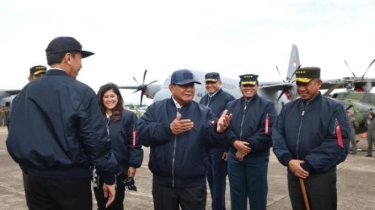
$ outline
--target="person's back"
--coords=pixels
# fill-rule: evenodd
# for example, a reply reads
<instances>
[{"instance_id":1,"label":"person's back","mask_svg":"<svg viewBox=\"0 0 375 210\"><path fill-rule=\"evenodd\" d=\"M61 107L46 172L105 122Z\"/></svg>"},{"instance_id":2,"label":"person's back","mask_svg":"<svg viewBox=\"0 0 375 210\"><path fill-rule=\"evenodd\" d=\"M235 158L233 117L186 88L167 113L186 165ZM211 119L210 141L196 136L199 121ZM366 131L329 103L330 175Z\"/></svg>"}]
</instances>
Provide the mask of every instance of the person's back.
<instances>
[{"instance_id":1,"label":"person's back","mask_svg":"<svg viewBox=\"0 0 375 210\"><path fill-rule=\"evenodd\" d=\"M91 175L91 169L94 165L99 175L104 177L103 191L110 194L107 206L113 202L115 194L114 176L117 170L117 163L111 150L111 142L108 138L106 128L103 122L96 96L93 90L86 85L75 80L81 67L81 59L94 54L83 50L79 42L71 37L58 37L51 41L46 50L47 60L52 69L42 78L35 80L24 87L13 103L8 137L6 141L8 152L15 161L24 167L28 173L26 194L29 209L88 210L92 210Z\"/></svg>"},{"instance_id":2,"label":"person's back","mask_svg":"<svg viewBox=\"0 0 375 210\"><path fill-rule=\"evenodd\" d=\"M28 84L21 92L14 103L13 108L16 112L12 113L12 119L8 138L13 139L17 139L12 141L22 143L19 145L13 145L23 149L22 153L11 154L14 158L19 159L21 164L28 166L29 174L34 175L47 177L52 176L59 171L64 171L66 178L71 177L87 177L91 176L89 157L81 154L82 144L79 137L80 133L78 129L80 121L86 113L87 105L96 102L86 101L94 97L86 97L95 94L89 87L78 81L69 78L67 74L60 70L49 70L46 76ZM98 139L107 139L106 134L104 129L94 129L89 132L97 132L93 135ZM102 118L92 119L93 120L102 123ZM12 129L23 131L21 132L12 132ZM26 142L22 139L30 139ZM99 115L91 115L96 116L102 117ZM24 112L17 110L25 110Z\"/></svg>"}]
</instances>

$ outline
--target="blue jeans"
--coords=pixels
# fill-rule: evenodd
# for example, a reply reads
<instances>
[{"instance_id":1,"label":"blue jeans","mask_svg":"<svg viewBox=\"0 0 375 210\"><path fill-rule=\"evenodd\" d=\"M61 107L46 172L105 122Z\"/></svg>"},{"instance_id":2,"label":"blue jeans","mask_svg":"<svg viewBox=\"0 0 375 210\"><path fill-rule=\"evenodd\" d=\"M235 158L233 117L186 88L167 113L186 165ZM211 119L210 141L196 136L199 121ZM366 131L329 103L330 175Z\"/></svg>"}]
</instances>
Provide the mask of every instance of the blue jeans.
<instances>
[{"instance_id":1,"label":"blue jeans","mask_svg":"<svg viewBox=\"0 0 375 210\"><path fill-rule=\"evenodd\" d=\"M228 156L228 174L230 185L231 205L231 209L240 210L246 210L247 206L247 197L249 200L251 210L266 210L267 206L267 196L268 190L267 175L268 169L269 157L257 157L245 156L244 160L241 162L237 160L233 151L229 151Z\"/></svg>"}]
</instances>

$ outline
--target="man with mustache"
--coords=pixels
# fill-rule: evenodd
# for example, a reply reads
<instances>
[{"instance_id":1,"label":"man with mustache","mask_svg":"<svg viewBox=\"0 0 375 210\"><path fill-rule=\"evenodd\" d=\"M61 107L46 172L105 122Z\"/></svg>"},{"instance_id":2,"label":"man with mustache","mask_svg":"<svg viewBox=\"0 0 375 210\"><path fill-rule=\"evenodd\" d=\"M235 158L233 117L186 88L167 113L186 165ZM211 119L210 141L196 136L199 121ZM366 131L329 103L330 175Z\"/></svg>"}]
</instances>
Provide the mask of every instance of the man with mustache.
<instances>
[{"instance_id":1,"label":"man with mustache","mask_svg":"<svg viewBox=\"0 0 375 210\"><path fill-rule=\"evenodd\" d=\"M348 152L350 129L349 121L342 105L335 101L321 95L319 90L322 84L320 77L320 68L316 67L306 67L296 70L296 80L297 90L300 98L285 104L274 124L272 132L273 146L273 151L281 164L288 168L287 177L289 194L293 210L298 210L305 209L306 202L310 204L312 210L337 210L336 166L346 159ZM306 188L308 202L304 201L302 188Z\"/></svg>"},{"instance_id":2,"label":"man with mustache","mask_svg":"<svg viewBox=\"0 0 375 210\"><path fill-rule=\"evenodd\" d=\"M228 115L226 110L222 113L219 119L214 115L211 109L199 104L193 100L195 93L195 84L202 84L195 77L190 70L183 69L173 72L168 89L172 92L172 97L164 100L155 102L149 106L147 110L139 120L137 126L137 134L139 143L151 148L150 151L149 168L153 174L153 183L152 192L155 210L178 209L180 207L184 210L204 210L206 206L207 191L206 188L206 175L209 169L209 164L207 154L207 149L209 145L215 145L226 144L231 132L228 128L232 115Z\"/></svg>"}]
</instances>

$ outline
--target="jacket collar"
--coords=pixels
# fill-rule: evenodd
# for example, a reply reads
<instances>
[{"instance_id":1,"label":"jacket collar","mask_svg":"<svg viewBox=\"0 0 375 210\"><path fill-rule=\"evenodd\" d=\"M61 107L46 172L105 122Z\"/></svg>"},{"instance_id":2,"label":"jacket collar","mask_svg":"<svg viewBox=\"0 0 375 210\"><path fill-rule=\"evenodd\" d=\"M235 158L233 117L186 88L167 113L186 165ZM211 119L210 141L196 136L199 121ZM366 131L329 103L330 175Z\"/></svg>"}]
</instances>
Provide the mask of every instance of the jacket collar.
<instances>
[{"instance_id":1,"label":"jacket collar","mask_svg":"<svg viewBox=\"0 0 375 210\"><path fill-rule=\"evenodd\" d=\"M320 90L317 95L313 98L309 100L307 100L305 101L300 98L299 101L300 99L300 103L309 104L313 104L317 101L320 101L322 97Z\"/></svg>"},{"instance_id":2,"label":"jacket collar","mask_svg":"<svg viewBox=\"0 0 375 210\"><path fill-rule=\"evenodd\" d=\"M54 75L63 76L68 76L69 78L69 75L64 71L60 69L51 69L47 71L46 76Z\"/></svg>"}]
</instances>

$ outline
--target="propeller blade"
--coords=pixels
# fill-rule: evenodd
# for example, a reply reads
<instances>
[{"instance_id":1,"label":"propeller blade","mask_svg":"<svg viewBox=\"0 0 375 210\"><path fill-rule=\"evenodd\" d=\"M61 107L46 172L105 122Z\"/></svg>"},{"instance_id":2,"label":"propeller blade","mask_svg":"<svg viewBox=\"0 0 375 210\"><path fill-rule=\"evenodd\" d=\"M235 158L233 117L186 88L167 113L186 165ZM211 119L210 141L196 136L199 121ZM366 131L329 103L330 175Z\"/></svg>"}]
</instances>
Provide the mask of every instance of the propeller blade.
<instances>
[{"instance_id":1,"label":"propeller blade","mask_svg":"<svg viewBox=\"0 0 375 210\"><path fill-rule=\"evenodd\" d=\"M279 70L277 64L276 67L277 71L281 78L284 83L285 83L285 81L281 75L281 74Z\"/></svg>"},{"instance_id":2,"label":"propeller blade","mask_svg":"<svg viewBox=\"0 0 375 210\"><path fill-rule=\"evenodd\" d=\"M297 70L300 69L301 65L299 65L295 70L289 80L288 82L289 84L296 73Z\"/></svg>"},{"instance_id":3,"label":"propeller blade","mask_svg":"<svg viewBox=\"0 0 375 210\"><path fill-rule=\"evenodd\" d=\"M154 81L150 82L152 83L147 84L147 86L152 84L158 81L156 80Z\"/></svg>"},{"instance_id":4,"label":"propeller blade","mask_svg":"<svg viewBox=\"0 0 375 210\"><path fill-rule=\"evenodd\" d=\"M147 69L144 71L143 81L142 85L143 84L145 83L145 79L147 71Z\"/></svg>"},{"instance_id":5,"label":"propeller blade","mask_svg":"<svg viewBox=\"0 0 375 210\"><path fill-rule=\"evenodd\" d=\"M134 81L138 84L140 83L135 79L137 78L133 77Z\"/></svg>"},{"instance_id":6,"label":"propeller blade","mask_svg":"<svg viewBox=\"0 0 375 210\"><path fill-rule=\"evenodd\" d=\"M133 92L133 94L141 90L139 89L137 89L137 90Z\"/></svg>"},{"instance_id":7,"label":"propeller blade","mask_svg":"<svg viewBox=\"0 0 375 210\"><path fill-rule=\"evenodd\" d=\"M351 72L354 77L356 77L356 76L350 68L345 59L344 61L345 63L348 68Z\"/></svg>"},{"instance_id":8,"label":"propeller blade","mask_svg":"<svg viewBox=\"0 0 375 210\"><path fill-rule=\"evenodd\" d=\"M365 75L371 66L375 61L375 58L370 64L369 66L363 75L362 77L363 79Z\"/></svg>"},{"instance_id":9,"label":"propeller blade","mask_svg":"<svg viewBox=\"0 0 375 210\"><path fill-rule=\"evenodd\" d=\"M119 89L137 89L140 87L138 86L119 86Z\"/></svg>"},{"instance_id":10,"label":"propeller blade","mask_svg":"<svg viewBox=\"0 0 375 210\"><path fill-rule=\"evenodd\" d=\"M349 105L345 110L348 111L351 107L352 109L353 105Z\"/></svg>"},{"instance_id":11,"label":"propeller blade","mask_svg":"<svg viewBox=\"0 0 375 210\"><path fill-rule=\"evenodd\" d=\"M143 96L143 92L140 97L140 106L142 106Z\"/></svg>"},{"instance_id":12,"label":"propeller blade","mask_svg":"<svg viewBox=\"0 0 375 210\"><path fill-rule=\"evenodd\" d=\"M284 93L284 89L280 94L276 101L277 102L278 102Z\"/></svg>"},{"instance_id":13,"label":"propeller blade","mask_svg":"<svg viewBox=\"0 0 375 210\"><path fill-rule=\"evenodd\" d=\"M340 84L336 84L332 86L328 89L327 90L323 95L324 96L329 96L334 90L340 86L342 85Z\"/></svg>"}]
</instances>

